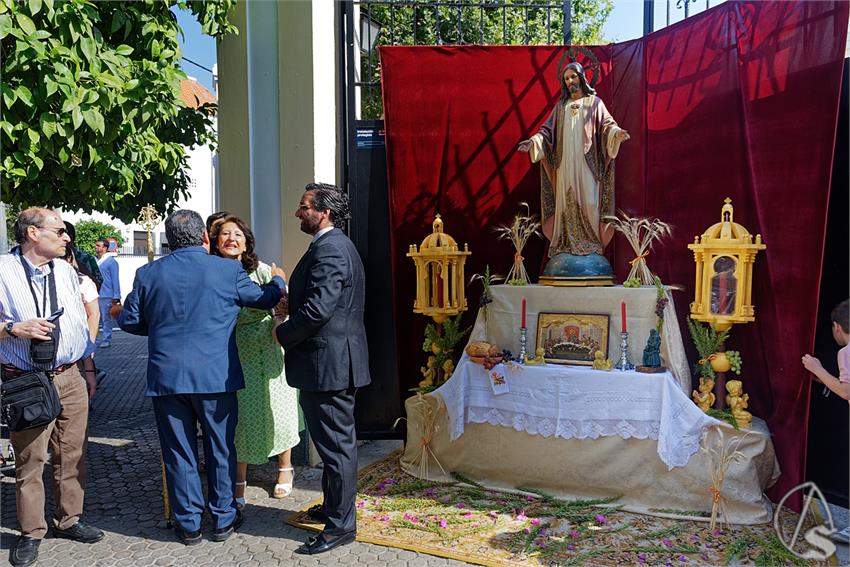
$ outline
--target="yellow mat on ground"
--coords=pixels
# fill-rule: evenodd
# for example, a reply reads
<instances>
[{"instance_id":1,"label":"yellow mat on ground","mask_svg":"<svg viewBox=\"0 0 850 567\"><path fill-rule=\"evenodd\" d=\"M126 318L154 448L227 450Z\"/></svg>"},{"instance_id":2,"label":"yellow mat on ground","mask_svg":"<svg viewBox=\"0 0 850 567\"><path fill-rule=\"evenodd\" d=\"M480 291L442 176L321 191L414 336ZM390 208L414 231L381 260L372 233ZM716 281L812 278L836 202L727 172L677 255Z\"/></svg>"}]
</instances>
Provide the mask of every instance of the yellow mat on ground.
<instances>
[{"instance_id":1,"label":"yellow mat on ground","mask_svg":"<svg viewBox=\"0 0 850 567\"><path fill-rule=\"evenodd\" d=\"M439 483L418 479L403 472L399 466L400 450L359 471L357 503L357 541L410 550L486 566L545 565L727 565L835 565L835 561L805 561L794 555L784 547L771 524L751 526L728 526L710 531L707 523L641 515L618 510L616 501L606 500L561 501L544 494L523 491L509 492L490 490L462 477L451 483ZM320 531L323 526L309 520L305 511L320 499L287 519L287 523L302 529ZM787 514L782 520L782 534L793 534L797 519ZM801 533L818 522L817 518L805 516ZM689 513L683 510L669 510L680 515Z\"/></svg>"}]
</instances>

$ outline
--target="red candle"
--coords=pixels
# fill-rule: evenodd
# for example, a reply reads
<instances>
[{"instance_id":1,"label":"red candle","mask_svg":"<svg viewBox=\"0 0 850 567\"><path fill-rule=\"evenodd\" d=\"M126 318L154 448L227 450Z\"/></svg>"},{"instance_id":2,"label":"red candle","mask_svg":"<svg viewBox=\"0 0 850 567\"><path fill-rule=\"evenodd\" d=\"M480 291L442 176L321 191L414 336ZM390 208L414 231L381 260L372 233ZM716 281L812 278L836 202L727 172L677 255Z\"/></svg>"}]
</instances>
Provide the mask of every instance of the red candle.
<instances>
[{"instance_id":1,"label":"red candle","mask_svg":"<svg viewBox=\"0 0 850 567\"><path fill-rule=\"evenodd\" d=\"M526 327L526 297L525 299L523 296L521 306L522 304L521 313L521 327L524 328Z\"/></svg>"},{"instance_id":2,"label":"red candle","mask_svg":"<svg viewBox=\"0 0 850 567\"><path fill-rule=\"evenodd\" d=\"M621 304L621 317L622 331L623 333L627 332L626 317L626 305L624 301L622 301Z\"/></svg>"}]
</instances>

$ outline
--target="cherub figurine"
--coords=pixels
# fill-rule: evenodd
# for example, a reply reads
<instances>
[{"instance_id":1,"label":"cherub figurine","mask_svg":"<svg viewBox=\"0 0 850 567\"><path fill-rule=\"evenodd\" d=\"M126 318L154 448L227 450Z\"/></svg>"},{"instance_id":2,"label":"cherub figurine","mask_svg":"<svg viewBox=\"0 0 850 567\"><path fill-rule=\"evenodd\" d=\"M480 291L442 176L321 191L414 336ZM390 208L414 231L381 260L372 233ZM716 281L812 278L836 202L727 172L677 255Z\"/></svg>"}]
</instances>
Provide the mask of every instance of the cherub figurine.
<instances>
[{"instance_id":1,"label":"cherub figurine","mask_svg":"<svg viewBox=\"0 0 850 567\"><path fill-rule=\"evenodd\" d=\"M702 411L707 412L713 405L716 399L713 390L715 382L712 378L702 377L701 376L698 388L699 391L695 390L692 393L692 397L694 401Z\"/></svg>"},{"instance_id":2,"label":"cherub figurine","mask_svg":"<svg viewBox=\"0 0 850 567\"><path fill-rule=\"evenodd\" d=\"M455 368L453 361L450 359L448 359L443 363L442 368L444 373L443 377L444 381L449 379L452 375Z\"/></svg>"},{"instance_id":3,"label":"cherub figurine","mask_svg":"<svg viewBox=\"0 0 850 567\"><path fill-rule=\"evenodd\" d=\"M729 394L726 397L726 402L732 414L740 428L747 428L751 426L752 420L752 414L744 409L748 407L748 394L743 393L742 384L741 380L729 380L726 385L726 389Z\"/></svg>"},{"instance_id":4,"label":"cherub figurine","mask_svg":"<svg viewBox=\"0 0 850 567\"><path fill-rule=\"evenodd\" d=\"M433 385L436 374L436 369L434 368L436 360L434 356L429 356L425 367L421 367L420 370L425 379L419 383L419 387L428 387Z\"/></svg>"},{"instance_id":5,"label":"cherub figurine","mask_svg":"<svg viewBox=\"0 0 850 567\"><path fill-rule=\"evenodd\" d=\"M597 350L594 355L594 360L592 364L592 368L598 370L611 370L613 367L613 361L604 358L604 354L601 350Z\"/></svg>"},{"instance_id":6,"label":"cherub figurine","mask_svg":"<svg viewBox=\"0 0 850 567\"><path fill-rule=\"evenodd\" d=\"M523 363L527 365L540 365L545 363L544 359L545 349L542 347L538 347L535 352L535 357L530 359L526 355Z\"/></svg>"}]
</instances>

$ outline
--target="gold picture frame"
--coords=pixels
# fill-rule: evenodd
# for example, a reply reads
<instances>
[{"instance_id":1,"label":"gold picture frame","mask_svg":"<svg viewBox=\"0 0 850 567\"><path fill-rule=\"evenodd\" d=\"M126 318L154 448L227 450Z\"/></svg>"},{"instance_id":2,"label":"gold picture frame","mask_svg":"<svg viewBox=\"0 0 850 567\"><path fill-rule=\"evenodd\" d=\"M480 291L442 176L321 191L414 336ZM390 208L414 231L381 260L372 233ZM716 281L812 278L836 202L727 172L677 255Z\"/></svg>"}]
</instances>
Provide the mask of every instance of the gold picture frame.
<instances>
[{"instance_id":1,"label":"gold picture frame","mask_svg":"<svg viewBox=\"0 0 850 567\"><path fill-rule=\"evenodd\" d=\"M608 345L610 318L608 314L556 313L539 313L537 326L536 347L544 347L544 358L547 363L584 365L592 365L596 350L602 351L604 360L608 355Z\"/></svg>"}]
</instances>

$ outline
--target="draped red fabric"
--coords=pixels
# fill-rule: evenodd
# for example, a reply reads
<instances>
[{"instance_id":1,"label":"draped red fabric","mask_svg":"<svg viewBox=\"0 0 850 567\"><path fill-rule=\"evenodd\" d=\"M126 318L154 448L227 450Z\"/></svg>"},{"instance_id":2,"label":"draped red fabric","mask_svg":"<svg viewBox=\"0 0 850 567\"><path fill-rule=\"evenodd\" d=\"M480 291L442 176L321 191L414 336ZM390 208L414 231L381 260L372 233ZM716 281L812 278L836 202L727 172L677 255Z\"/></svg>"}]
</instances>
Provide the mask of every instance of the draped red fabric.
<instances>
[{"instance_id":1,"label":"draped red fabric","mask_svg":"<svg viewBox=\"0 0 850 567\"><path fill-rule=\"evenodd\" d=\"M770 425L783 475L770 494L776 500L804 479L810 379L799 360L813 345L839 94L850 4L843 2L729 2L638 40L590 49L599 60L597 89L614 117L632 136L621 149L616 165L616 206L633 215L655 216L674 225L673 237L657 246L647 261L664 281L686 287L675 297L682 324L693 294L694 261L686 245L719 219L724 198L731 197L736 221L762 237L768 248L756 260L753 278L756 323L735 326L726 347L742 351L744 388L750 395L750 410ZM403 388L415 387L424 358L421 348L425 318L411 313L415 287L413 264L404 254L428 233L435 213L442 214L446 231L473 251L466 273L481 272L488 263L493 271L505 274L514 259L510 243L497 241L492 227L510 223L522 201L539 213L539 170L515 146L535 132L560 94L556 72L564 47L543 46L381 47L387 150L399 373ZM632 251L619 235L609 250L619 279L626 276ZM534 279L543 260L544 244L538 239L526 248L526 265ZM470 310L474 312L478 289L472 289Z\"/></svg>"}]
</instances>

